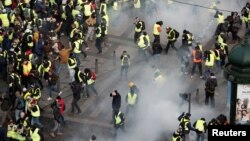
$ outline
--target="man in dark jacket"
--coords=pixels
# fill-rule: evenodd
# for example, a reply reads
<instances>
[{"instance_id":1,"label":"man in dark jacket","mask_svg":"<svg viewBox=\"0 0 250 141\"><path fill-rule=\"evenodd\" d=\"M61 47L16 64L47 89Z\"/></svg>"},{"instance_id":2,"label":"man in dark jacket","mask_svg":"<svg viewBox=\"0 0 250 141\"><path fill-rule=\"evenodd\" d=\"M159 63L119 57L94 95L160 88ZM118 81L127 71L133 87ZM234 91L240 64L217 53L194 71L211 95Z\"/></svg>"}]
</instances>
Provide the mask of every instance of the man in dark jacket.
<instances>
[{"instance_id":1,"label":"man in dark jacket","mask_svg":"<svg viewBox=\"0 0 250 141\"><path fill-rule=\"evenodd\" d=\"M214 98L215 87L217 87L217 80L215 75L213 74L215 73L210 73L210 77L206 80L205 85L205 104L208 105L209 101L210 98L211 107L213 108L215 107L215 103Z\"/></svg>"},{"instance_id":2,"label":"man in dark jacket","mask_svg":"<svg viewBox=\"0 0 250 141\"><path fill-rule=\"evenodd\" d=\"M82 84L75 81L71 83L71 87L73 94L73 99L71 104L72 106L71 113L74 114L75 110L75 108L79 111L76 113L80 114L81 112L81 111L77 103L80 99L81 95L82 88Z\"/></svg>"},{"instance_id":3,"label":"man in dark jacket","mask_svg":"<svg viewBox=\"0 0 250 141\"><path fill-rule=\"evenodd\" d=\"M121 106L121 97L117 90L114 90L111 94L110 92L110 97L113 97L112 106L113 111L112 120L112 124L115 120L115 113L118 113Z\"/></svg>"},{"instance_id":4,"label":"man in dark jacket","mask_svg":"<svg viewBox=\"0 0 250 141\"><path fill-rule=\"evenodd\" d=\"M62 116L60 112L59 104L55 101L54 101L51 106L52 110L53 110L54 122L54 126L51 133L50 134L51 137L55 137L55 133L56 131L56 135L62 135L61 131L60 133L60 128L62 120Z\"/></svg>"}]
</instances>

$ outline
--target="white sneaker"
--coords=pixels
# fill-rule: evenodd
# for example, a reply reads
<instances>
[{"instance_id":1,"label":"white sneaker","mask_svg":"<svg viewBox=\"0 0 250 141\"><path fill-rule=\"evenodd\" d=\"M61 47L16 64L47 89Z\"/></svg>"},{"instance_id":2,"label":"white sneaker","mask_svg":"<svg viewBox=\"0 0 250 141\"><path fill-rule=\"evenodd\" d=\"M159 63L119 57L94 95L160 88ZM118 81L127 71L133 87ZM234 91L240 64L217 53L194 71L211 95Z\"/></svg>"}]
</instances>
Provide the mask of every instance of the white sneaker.
<instances>
[{"instance_id":1,"label":"white sneaker","mask_svg":"<svg viewBox=\"0 0 250 141\"><path fill-rule=\"evenodd\" d=\"M61 91L58 93L59 97L62 93L62 91Z\"/></svg>"},{"instance_id":2,"label":"white sneaker","mask_svg":"<svg viewBox=\"0 0 250 141\"><path fill-rule=\"evenodd\" d=\"M51 98L50 96L47 100L49 101L53 99Z\"/></svg>"}]
</instances>

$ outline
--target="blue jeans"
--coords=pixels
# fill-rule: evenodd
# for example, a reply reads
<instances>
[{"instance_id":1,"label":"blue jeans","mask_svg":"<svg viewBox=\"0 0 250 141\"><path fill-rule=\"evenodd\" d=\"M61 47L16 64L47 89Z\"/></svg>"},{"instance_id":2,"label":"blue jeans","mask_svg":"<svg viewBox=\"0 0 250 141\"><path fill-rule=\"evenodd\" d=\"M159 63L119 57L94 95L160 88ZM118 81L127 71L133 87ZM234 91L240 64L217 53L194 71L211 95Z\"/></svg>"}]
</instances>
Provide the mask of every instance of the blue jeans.
<instances>
[{"instance_id":1,"label":"blue jeans","mask_svg":"<svg viewBox=\"0 0 250 141\"><path fill-rule=\"evenodd\" d=\"M86 94L88 98L89 96L89 89L93 89L92 90L97 96L98 94L98 93L94 86L95 83L93 83L89 85L87 83L86 86Z\"/></svg>"},{"instance_id":2,"label":"blue jeans","mask_svg":"<svg viewBox=\"0 0 250 141\"><path fill-rule=\"evenodd\" d=\"M15 121L17 121L20 117L20 113L24 110L15 109Z\"/></svg>"},{"instance_id":3,"label":"blue jeans","mask_svg":"<svg viewBox=\"0 0 250 141\"><path fill-rule=\"evenodd\" d=\"M143 60L144 58L146 62L148 62L148 58L149 54L147 50L148 49L143 49L139 48L138 52L138 56L139 55L143 57Z\"/></svg>"},{"instance_id":4,"label":"blue jeans","mask_svg":"<svg viewBox=\"0 0 250 141\"><path fill-rule=\"evenodd\" d=\"M122 80L123 77L123 73L125 75L125 79L127 79L127 75L129 67L130 66L124 65L126 66L121 66L121 72L120 77Z\"/></svg>"},{"instance_id":5,"label":"blue jeans","mask_svg":"<svg viewBox=\"0 0 250 141\"><path fill-rule=\"evenodd\" d=\"M205 135L205 133L195 133L197 134L196 141L204 141Z\"/></svg>"},{"instance_id":6,"label":"blue jeans","mask_svg":"<svg viewBox=\"0 0 250 141\"><path fill-rule=\"evenodd\" d=\"M60 91L59 85L57 84L55 85L50 85L48 86L49 90L49 97L52 97L52 91L57 92L59 93Z\"/></svg>"},{"instance_id":7,"label":"blue jeans","mask_svg":"<svg viewBox=\"0 0 250 141\"><path fill-rule=\"evenodd\" d=\"M43 128L43 126L39 119L39 117L32 117L31 121L31 125L35 125L36 124L41 128Z\"/></svg>"}]
</instances>

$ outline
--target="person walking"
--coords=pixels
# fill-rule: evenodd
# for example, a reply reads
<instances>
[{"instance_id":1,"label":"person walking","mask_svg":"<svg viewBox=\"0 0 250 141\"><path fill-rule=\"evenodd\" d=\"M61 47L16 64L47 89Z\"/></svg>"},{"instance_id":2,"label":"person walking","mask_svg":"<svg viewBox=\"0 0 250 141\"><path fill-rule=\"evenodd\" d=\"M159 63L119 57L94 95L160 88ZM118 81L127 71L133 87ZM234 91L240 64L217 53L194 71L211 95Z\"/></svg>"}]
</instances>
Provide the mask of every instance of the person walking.
<instances>
[{"instance_id":1,"label":"person walking","mask_svg":"<svg viewBox=\"0 0 250 141\"><path fill-rule=\"evenodd\" d=\"M128 51L123 51L123 52L120 58L121 60L121 67L120 80L124 79L123 78L123 75L125 75L125 80L127 80L128 68L129 70L130 62L130 55L126 52Z\"/></svg>"},{"instance_id":2,"label":"person walking","mask_svg":"<svg viewBox=\"0 0 250 141\"><path fill-rule=\"evenodd\" d=\"M167 27L166 30L167 37L168 41L167 45L165 49L166 54L167 54L170 47L172 47L176 52L177 50L177 49L174 44L175 44L175 41L176 43L178 36L179 38L179 32L178 32L174 29L170 27Z\"/></svg>"},{"instance_id":3,"label":"person walking","mask_svg":"<svg viewBox=\"0 0 250 141\"><path fill-rule=\"evenodd\" d=\"M195 122L193 125L194 128L197 129L196 134L197 136L196 141L204 141L205 137L206 129L207 131L207 126L205 118L202 118L196 121Z\"/></svg>"},{"instance_id":4,"label":"person walking","mask_svg":"<svg viewBox=\"0 0 250 141\"><path fill-rule=\"evenodd\" d=\"M84 78L83 80L86 85L86 98L90 97L89 96L89 89L93 89L92 90L95 94L96 97L98 94L97 89L96 91L95 84L96 76L95 72L91 71L89 68L85 68L84 71Z\"/></svg>"},{"instance_id":5,"label":"person walking","mask_svg":"<svg viewBox=\"0 0 250 141\"><path fill-rule=\"evenodd\" d=\"M127 116L130 109L136 110L135 109L138 102L138 94L133 91L135 90L131 89L129 93L127 94L125 99L126 105L126 111L125 115Z\"/></svg>"},{"instance_id":6,"label":"person walking","mask_svg":"<svg viewBox=\"0 0 250 141\"><path fill-rule=\"evenodd\" d=\"M112 103L113 114L112 115L112 122L110 123L114 123L115 121L115 114L119 113L119 110L121 106L121 97L118 91L116 90L114 90L111 94L110 92L110 97L112 97L113 98Z\"/></svg>"},{"instance_id":7,"label":"person walking","mask_svg":"<svg viewBox=\"0 0 250 141\"><path fill-rule=\"evenodd\" d=\"M162 31L162 29L163 21L157 21L154 25L153 29L154 41L155 42L159 42L160 44L160 34Z\"/></svg>"},{"instance_id":8,"label":"person walking","mask_svg":"<svg viewBox=\"0 0 250 141\"><path fill-rule=\"evenodd\" d=\"M78 82L74 81L70 86L71 86L71 89L73 93L73 99L71 103L72 108L71 109L71 113L74 114L75 112L75 108L76 108L78 112L76 113L80 114L81 112L80 106L79 108L77 101L78 102L80 100L82 88L82 84Z\"/></svg>"},{"instance_id":9,"label":"person walking","mask_svg":"<svg viewBox=\"0 0 250 141\"><path fill-rule=\"evenodd\" d=\"M199 47L197 45L193 51L192 50L192 55L193 65L191 73L191 78L193 78L193 75L196 68L196 66L198 66L200 77L201 78L203 78L202 71L202 52L201 52Z\"/></svg>"},{"instance_id":10,"label":"person walking","mask_svg":"<svg viewBox=\"0 0 250 141\"><path fill-rule=\"evenodd\" d=\"M125 119L124 114L120 111L116 111L114 117L115 121L114 121L115 135L116 137L117 135L117 133L120 128L124 133L125 131L124 123Z\"/></svg>"},{"instance_id":11,"label":"person walking","mask_svg":"<svg viewBox=\"0 0 250 141\"><path fill-rule=\"evenodd\" d=\"M150 45L150 40L149 36L145 30L140 36L138 42L138 54L144 57L143 58L147 63L149 59L149 54L148 49Z\"/></svg>"},{"instance_id":12,"label":"person walking","mask_svg":"<svg viewBox=\"0 0 250 141\"><path fill-rule=\"evenodd\" d=\"M206 80L205 85L205 104L207 105L209 104L209 100L210 98L211 107L214 108L215 106L214 94L215 92L215 87L217 87L217 80L215 75L213 74L215 73L210 73L210 75L208 79Z\"/></svg>"},{"instance_id":13,"label":"person walking","mask_svg":"<svg viewBox=\"0 0 250 141\"><path fill-rule=\"evenodd\" d=\"M178 119L180 122L180 124L179 125L182 131L183 139L183 141L190 141L189 135L190 131L190 130L195 131L196 131L198 130L194 128L191 126L190 119L191 115L192 114L183 112L178 118Z\"/></svg>"},{"instance_id":14,"label":"person walking","mask_svg":"<svg viewBox=\"0 0 250 141\"><path fill-rule=\"evenodd\" d=\"M51 104L52 112L53 110L54 122L54 126L51 133L50 134L51 137L55 138L57 134L58 136L59 134L59 136L63 134L64 133L60 132L60 129L63 118L60 112L60 108L59 104L55 101Z\"/></svg>"},{"instance_id":15,"label":"person walking","mask_svg":"<svg viewBox=\"0 0 250 141\"><path fill-rule=\"evenodd\" d=\"M47 100L49 101L52 100L52 91L54 91L58 93L59 96L60 94L61 96L62 92L60 89L60 84L58 83L61 83L57 80L59 80L59 76L57 75L53 72L52 71L51 69L48 74L48 84L49 94L48 92L49 96Z\"/></svg>"}]
</instances>

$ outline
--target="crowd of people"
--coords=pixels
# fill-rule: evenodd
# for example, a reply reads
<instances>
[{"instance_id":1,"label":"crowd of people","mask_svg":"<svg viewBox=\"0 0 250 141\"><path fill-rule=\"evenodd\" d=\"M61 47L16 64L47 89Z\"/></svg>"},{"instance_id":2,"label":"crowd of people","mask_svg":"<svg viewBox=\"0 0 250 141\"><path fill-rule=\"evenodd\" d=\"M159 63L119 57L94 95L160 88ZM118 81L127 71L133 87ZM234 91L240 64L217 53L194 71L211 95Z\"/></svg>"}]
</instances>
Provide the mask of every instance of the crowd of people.
<instances>
[{"instance_id":1,"label":"crowd of people","mask_svg":"<svg viewBox=\"0 0 250 141\"><path fill-rule=\"evenodd\" d=\"M80 69L82 62L81 55L85 58L88 56L85 51L91 47L87 43L95 41L95 46L98 54L103 54L102 50L103 46L108 46L108 40L109 18L107 10L109 8L105 0L101 0L98 9L94 0L56 0L52 1L34 0L21 1L15 0L2 0L0 4L1 11L0 16L1 21L0 36L0 69L3 79L8 85L7 91L2 97L1 108L3 112L1 126L4 126L7 122L7 136L1 136L1 139L8 140L17 140L21 141L28 140L36 141L45 140L41 131L44 127L40 120L42 110L38 103L41 99L43 89L47 87L48 91L47 101L52 101L51 107L53 112L54 122L54 126L50 133L51 137L59 136L63 134L59 128L64 125L64 119L63 115L65 108L64 100L61 96L63 92L60 86L60 77L64 68L67 68L69 73L69 81L73 95L71 113L75 114L75 107L77 110L77 114L81 113L81 109L77 104L85 88L86 93L85 98L90 97L89 89L93 90L94 96L98 96L98 92L95 87L96 73L89 68ZM229 52L227 44L228 38L228 33L232 33L233 41L240 41L240 38L237 34L243 22L249 28L250 15L249 12L250 5L248 2L242 10L241 17L237 12L233 12L226 19L221 12L216 12L215 16L218 20L218 27L215 34L216 42L213 48L203 48L201 42L193 46L194 36L190 31L184 29L181 37L182 45L179 49L175 47L175 43L181 34L171 26L166 26L166 33L168 42L164 52L168 54L170 47L176 50L181 61L181 71L185 74L189 74L192 79L195 72L196 66L198 66L200 78L205 79L206 105L211 99L211 106L215 108L214 99L214 93L217 82L215 74L219 73L225 64L226 58ZM143 20L136 16L135 21L135 29L134 42L138 48L138 52L146 62L150 59L149 50L151 46L151 41L147 29ZM162 51L161 34L164 30L163 25L163 21L156 21L152 31L154 38L152 42L153 57L155 61L155 68L159 68L160 63L159 59ZM113 104L113 123L116 129L124 129L124 115L120 110L119 97ZM135 106L138 100L138 96L139 92L134 89L134 84L132 83L126 99L127 106L125 115L127 115L131 108ZM198 131L202 133L206 131L206 127L201 131L199 125L205 123L205 119L202 118L195 123L193 128L185 121L190 118L191 114L184 114L179 119L181 123L185 122L182 128ZM130 56L125 50L121 57L121 79L123 79L124 72L127 80L128 71L130 64ZM70 40L67 46L63 45L60 39L64 37ZM109 95L114 98L120 95L118 91L114 91ZM134 4L135 8L140 8L140 0L136 0ZM191 71L188 71L190 56L193 64ZM113 10L117 10L117 1L112 1ZM57 93L56 98L53 100L53 92ZM216 72L213 72L213 68L216 63ZM205 72L201 69L205 65ZM176 134L184 130L178 130ZM203 138L203 134L198 136ZM91 137L95 140L95 136Z\"/></svg>"}]
</instances>

